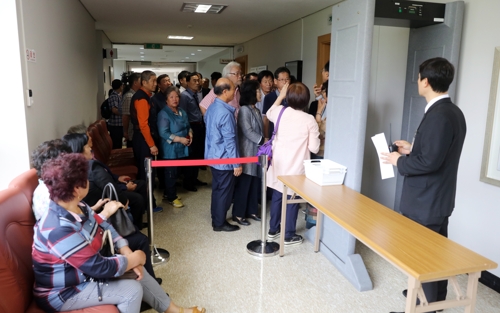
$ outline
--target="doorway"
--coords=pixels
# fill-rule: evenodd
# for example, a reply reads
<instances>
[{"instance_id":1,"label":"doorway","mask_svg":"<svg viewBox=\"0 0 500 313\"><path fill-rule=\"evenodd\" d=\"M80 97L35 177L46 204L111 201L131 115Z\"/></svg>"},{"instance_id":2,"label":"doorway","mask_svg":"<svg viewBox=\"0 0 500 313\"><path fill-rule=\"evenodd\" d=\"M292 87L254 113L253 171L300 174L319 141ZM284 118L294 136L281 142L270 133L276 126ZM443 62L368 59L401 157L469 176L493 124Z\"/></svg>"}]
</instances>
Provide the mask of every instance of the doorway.
<instances>
[{"instance_id":1,"label":"doorway","mask_svg":"<svg viewBox=\"0 0 500 313\"><path fill-rule=\"evenodd\" d=\"M241 70L244 76L247 72L248 55L244 55L237 58L235 58L235 61L239 63L241 66Z\"/></svg>"},{"instance_id":2,"label":"doorway","mask_svg":"<svg viewBox=\"0 0 500 313\"><path fill-rule=\"evenodd\" d=\"M316 83L318 86L322 84L322 70L325 64L329 61L330 57L331 35L330 33L320 36L318 36L317 53L317 64L316 79Z\"/></svg>"}]
</instances>

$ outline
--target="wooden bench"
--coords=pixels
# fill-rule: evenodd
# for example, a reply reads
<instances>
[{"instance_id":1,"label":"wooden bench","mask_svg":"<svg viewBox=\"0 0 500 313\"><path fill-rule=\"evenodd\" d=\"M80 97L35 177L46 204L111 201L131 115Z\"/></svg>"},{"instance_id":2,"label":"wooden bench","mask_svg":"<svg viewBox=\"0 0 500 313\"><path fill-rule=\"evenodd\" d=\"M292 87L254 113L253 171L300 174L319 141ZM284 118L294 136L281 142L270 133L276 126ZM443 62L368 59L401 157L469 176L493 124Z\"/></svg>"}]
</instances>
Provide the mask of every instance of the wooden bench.
<instances>
[{"instance_id":1,"label":"wooden bench","mask_svg":"<svg viewBox=\"0 0 500 313\"><path fill-rule=\"evenodd\" d=\"M280 256L284 256L284 240L286 217L286 203L294 203L307 202L318 209L315 243L315 252L319 251L319 245L323 214L330 218L375 252L391 263L408 276L408 290L405 313L426 312L460 306L465 306L465 312L470 313L474 312L478 282L481 271L497 268L496 263L440 235L367 197L343 185L333 186L320 186L308 179L303 175L296 176L279 176L278 179L284 183L283 196L280 247ZM443 280L448 279L455 292L456 298L438 302L428 303L421 287L421 283ZM464 295L456 280L456 276L461 274L468 274L468 285ZM286 198L288 187L302 199ZM416 305L417 295L420 300L420 304Z\"/></svg>"}]
</instances>

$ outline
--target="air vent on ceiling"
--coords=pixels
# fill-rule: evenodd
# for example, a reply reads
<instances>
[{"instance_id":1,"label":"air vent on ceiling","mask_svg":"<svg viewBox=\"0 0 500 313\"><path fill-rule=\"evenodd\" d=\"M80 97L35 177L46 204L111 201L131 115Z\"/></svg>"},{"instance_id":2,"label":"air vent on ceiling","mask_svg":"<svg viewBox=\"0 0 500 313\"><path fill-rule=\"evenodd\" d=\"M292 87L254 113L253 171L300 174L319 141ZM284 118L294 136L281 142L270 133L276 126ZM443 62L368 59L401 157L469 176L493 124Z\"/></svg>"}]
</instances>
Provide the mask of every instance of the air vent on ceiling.
<instances>
[{"instance_id":1,"label":"air vent on ceiling","mask_svg":"<svg viewBox=\"0 0 500 313\"><path fill-rule=\"evenodd\" d=\"M184 3L181 9L181 12L200 13L220 14L227 6L225 5L212 5L208 4L188 3Z\"/></svg>"}]
</instances>

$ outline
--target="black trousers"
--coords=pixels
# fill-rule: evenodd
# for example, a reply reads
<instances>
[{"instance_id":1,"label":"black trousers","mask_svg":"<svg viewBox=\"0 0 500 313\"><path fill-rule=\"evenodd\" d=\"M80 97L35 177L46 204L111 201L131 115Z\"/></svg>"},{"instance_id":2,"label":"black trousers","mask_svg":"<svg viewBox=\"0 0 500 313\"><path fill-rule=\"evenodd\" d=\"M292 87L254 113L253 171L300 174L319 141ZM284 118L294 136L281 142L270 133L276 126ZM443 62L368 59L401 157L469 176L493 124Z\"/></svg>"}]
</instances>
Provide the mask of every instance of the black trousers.
<instances>
[{"instance_id":1,"label":"black trousers","mask_svg":"<svg viewBox=\"0 0 500 313\"><path fill-rule=\"evenodd\" d=\"M226 215L231 205L231 201L232 201L235 183L235 178L233 170L219 170L211 167L212 177L212 188L211 209L212 225L215 227L222 227L226 219Z\"/></svg>"},{"instance_id":2,"label":"black trousers","mask_svg":"<svg viewBox=\"0 0 500 313\"><path fill-rule=\"evenodd\" d=\"M435 232L440 234L447 238L448 236L448 229L449 217L437 217L424 219L404 214L403 215ZM447 293L447 288L448 280L443 280L445 281L440 281L428 283L423 283L422 288L427 299L428 303L445 300ZM434 310L429 312L435 312Z\"/></svg>"},{"instance_id":3,"label":"black trousers","mask_svg":"<svg viewBox=\"0 0 500 313\"><path fill-rule=\"evenodd\" d=\"M189 124L193 132L193 140L190 147L189 159L204 159L205 141L206 132L205 128L205 124L202 122L194 122ZM193 166L189 167L183 167L183 172L185 176L187 174L191 181L183 181L184 186L189 187L194 187L194 184L198 176L199 166Z\"/></svg>"},{"instance_id":4,"label":"black trousers","mask_svg":"<svg viewBox=\"0 0 500 313\"><path fill-rule=\"evenodd\" d=\"M151 253L149 247L149 241L148 237L137 230L134 234L124 237L129 242L129 248L133 251L138 250L142 250L146 255L146 262L144 267L149 274L154 278L156 278L152 265L151 257Z\"/></svg>"},{"instance_id":5,"label":"black trousers","mask_svg":"<svg viewBox=\"0 0 500 313\"><path fill-rule=\"evenodd\" d=\"M234 194L234 203L232 211L232 215L238 217L245 217L253 214L257 215L258 211L258 199L260 184L260 180L258 177L245 174L241 174L240 176L236 178L236 182Z\"/></svg>"},{"instance_id":6,"label":"black trousers","mask_svg":"<svg viewBox=\"0 0 500 313\"><path fill-rule=\"evenodd\" d=\"M154 161L154 158L151 153L149 147L139 129L134 132L132 142L132 146L134 155L138 169L137 179L146 180L146 174L144 162L145 158L148 157L152 158Z\"/></svg>"},{"instance_id":7,"label":"black trousers","mask_svg":"<svg viewBox=\"0 0 500 313\"><path fill-rule=\"evenodd\" d=\"M108 125L108 130L110 134L110 136L112 140L112 149L121 149L122 147L123 130L123 126L112 126Z\"/></svg>"}]
</instances>

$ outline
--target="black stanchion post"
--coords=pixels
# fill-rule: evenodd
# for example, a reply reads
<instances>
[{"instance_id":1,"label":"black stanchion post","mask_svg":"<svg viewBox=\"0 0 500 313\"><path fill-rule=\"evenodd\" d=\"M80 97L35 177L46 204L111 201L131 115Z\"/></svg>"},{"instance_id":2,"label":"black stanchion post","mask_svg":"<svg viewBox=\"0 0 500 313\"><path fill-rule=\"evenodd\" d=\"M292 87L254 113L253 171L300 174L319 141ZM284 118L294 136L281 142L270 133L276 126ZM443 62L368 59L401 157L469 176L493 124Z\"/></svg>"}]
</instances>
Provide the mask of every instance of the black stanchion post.
<instances>
[{"instance_id":1,"label":"black stanchion post","mask_svg":"<svg viewBox=\"0 0 500 313\"><path fill-rule=\"evenodd\" d=\"M251 255L261 257L265 257L274 256L279 253L279 244L275 242L266 240L267 218L267 214L266 210L267 204L266 190L267 190L266 178L268 163L268 155L262 155L258 158L262 169L262 183L261 190L262 188L261 209L262 229L261 240L255 240L247 244L247 250Z\"/></svg>"},{"instance_id":2,"label":"black stanchion post","mask_svg":"<svg viewBox=\"0 0 500 313\"><path fill-rule=\"evenodd\" d=\"M153 178L152 173L151 158L145 158L144 164L147 177L147 185L148 201L149 205L147 210L148 222L148 235L150 244L150 248L152 261L152 265L154 266L162 264L168 262L170 257L170 253L165 249L157 248L154 242L153 219Z\"/></svg>"}]
</instances>

